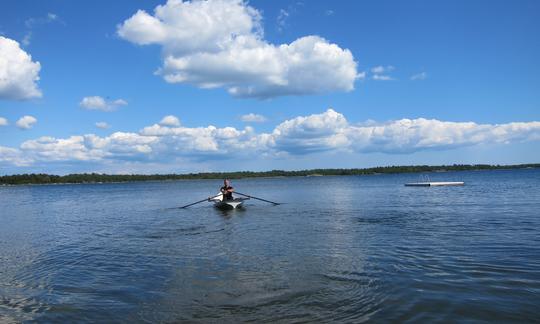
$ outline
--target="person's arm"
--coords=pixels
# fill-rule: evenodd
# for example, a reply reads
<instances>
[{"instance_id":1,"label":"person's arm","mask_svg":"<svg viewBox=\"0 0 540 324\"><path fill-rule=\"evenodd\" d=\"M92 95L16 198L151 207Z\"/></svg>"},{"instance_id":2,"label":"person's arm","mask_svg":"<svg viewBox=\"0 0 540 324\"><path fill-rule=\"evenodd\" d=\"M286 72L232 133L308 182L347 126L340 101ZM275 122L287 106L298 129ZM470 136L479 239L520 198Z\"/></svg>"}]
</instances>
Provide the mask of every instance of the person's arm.
<instances>
[{"instance_id":1,"label":"person's arm","mask_svg":"<svg viewBox=\"0 0 540 324\"><path fill-rule=\"evenodd\" d=\"M234 192L234 188L231 186L227 188L227 192L232 192L230 193Z\"/></svg>"}]
</instances>

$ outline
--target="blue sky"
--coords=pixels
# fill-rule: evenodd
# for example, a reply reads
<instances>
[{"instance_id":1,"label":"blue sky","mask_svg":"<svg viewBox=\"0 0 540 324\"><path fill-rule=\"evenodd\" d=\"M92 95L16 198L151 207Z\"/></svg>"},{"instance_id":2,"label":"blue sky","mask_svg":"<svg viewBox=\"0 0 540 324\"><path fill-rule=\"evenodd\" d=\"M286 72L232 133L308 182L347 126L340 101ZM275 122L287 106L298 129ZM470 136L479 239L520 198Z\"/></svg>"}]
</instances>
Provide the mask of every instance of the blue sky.
<instances>
[{"instance_id":1,"label":"blue sky","mask_svg":"<svg viewBox=\"0 0 540 324\"><path fill-rule=\"evenodd\" d=\"M230 170L300 169L319 167L361 167L396 164L487 163L524 163L540 161L540 43L540 4L536 1L460 1L444 2L422 1L224 1L162 1L123 1L3 1L0 12L0 76L7 80L0 84L0 162L0 173L43 172L63 173L78 172L186 172ZM153 10L161 5L162 16Z\"/></svg>"}]
</instances>

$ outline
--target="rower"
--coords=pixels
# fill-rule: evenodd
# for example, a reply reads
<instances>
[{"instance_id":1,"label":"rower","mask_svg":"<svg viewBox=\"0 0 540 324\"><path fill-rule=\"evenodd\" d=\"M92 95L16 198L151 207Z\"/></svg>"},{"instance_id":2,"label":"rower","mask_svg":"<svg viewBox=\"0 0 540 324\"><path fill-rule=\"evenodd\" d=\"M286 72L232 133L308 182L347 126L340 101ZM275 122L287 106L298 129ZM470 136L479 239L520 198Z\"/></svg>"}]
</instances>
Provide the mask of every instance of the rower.
<instances>
[{"instance_id":1,"label":"rower","mask_svg":"<svg viewBox=\"0 0 540 324\"><path fill-rule=\"evenodd\" d=\"M232 194L234 190L234 188L230 185L230 181L228 179L224 179L224 186L220 188L220 192L223 194L223 200L233 200L233 196Z\"/></svg>"}]
</instances>

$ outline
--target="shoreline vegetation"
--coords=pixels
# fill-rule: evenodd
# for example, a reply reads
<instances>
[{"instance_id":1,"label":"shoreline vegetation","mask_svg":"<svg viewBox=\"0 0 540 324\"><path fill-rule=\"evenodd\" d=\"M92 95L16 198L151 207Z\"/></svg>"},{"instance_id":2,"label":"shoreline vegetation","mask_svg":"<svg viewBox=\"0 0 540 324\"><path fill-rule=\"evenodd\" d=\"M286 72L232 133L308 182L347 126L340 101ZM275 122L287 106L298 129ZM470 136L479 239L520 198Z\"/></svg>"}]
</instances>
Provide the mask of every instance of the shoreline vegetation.
<instances>
[{"instance_id":1,"label":"shoreline vegetation","mask_svg":"<svg viewBox=\"0 0 540 324\"><path fill-rule=\"evenodd\" d=\"M341 169L316 169L292 171L277 170L256 172L252 171L222 172L188 173L190 174L153 174L149 175L135 174L114 175L93 173L71 174L60 176L61 175L39 174L20 174L0 176L0 185L52 184L72 184L95 183L130 182L147 181L185 180L208 179L220 179L229 178L231 179L252 178L322 176L359 175L393 174L402 173L438 172L457 171L467 171L490 170L513 169L540 168L540 163L536 164L500 165L475 164L471 165L461 164L434 166L423 165L409 166L394 166L363 168Z\"/></svg>"}]
</instances>

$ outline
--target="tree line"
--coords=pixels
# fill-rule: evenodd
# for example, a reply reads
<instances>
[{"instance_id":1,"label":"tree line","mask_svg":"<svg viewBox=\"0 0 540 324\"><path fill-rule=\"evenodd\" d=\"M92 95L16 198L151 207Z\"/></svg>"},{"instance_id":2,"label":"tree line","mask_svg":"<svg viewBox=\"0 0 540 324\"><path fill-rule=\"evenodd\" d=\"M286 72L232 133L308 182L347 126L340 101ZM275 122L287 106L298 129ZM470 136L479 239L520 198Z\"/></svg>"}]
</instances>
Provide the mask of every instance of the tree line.
<instances>
[{"instance_id":1,"label":"tree line","mask_svg":"<svg viewBox=\"0 0 540 324\"><path fill-rule=\"evenodd\" d=\"M122 182L145 181L183 180L198 179L222 179L227 178L234 179L260 177L280 177L303 176L327 176L350 175L367 175L393 173L437 172L450 171L484 170L505 169L540 168L540 164L500 165L474 164L475 165L461 164L455 164L453 165L432 166L426 165L402 166L393 166L366 168L336 169L316 169L292 171L276 170L258 172L250 171L224 172L212 172L181 174L154 174L150 175L134 174L115 175L94 173L88 173L61 175L39 174L20 174L0 176L0 185L40 184L89 183L99 183Z\"/></svg>"}]
</instances>

